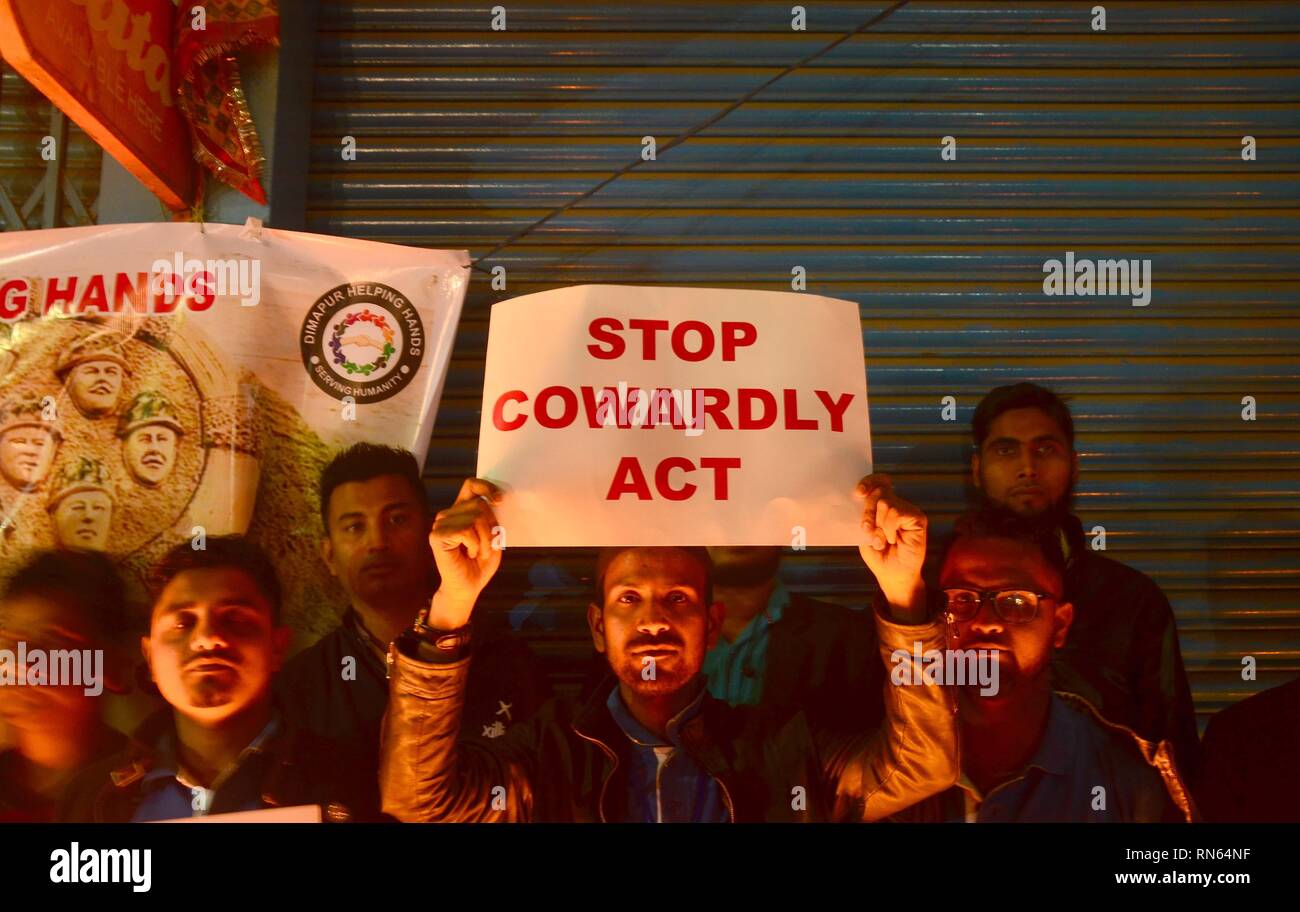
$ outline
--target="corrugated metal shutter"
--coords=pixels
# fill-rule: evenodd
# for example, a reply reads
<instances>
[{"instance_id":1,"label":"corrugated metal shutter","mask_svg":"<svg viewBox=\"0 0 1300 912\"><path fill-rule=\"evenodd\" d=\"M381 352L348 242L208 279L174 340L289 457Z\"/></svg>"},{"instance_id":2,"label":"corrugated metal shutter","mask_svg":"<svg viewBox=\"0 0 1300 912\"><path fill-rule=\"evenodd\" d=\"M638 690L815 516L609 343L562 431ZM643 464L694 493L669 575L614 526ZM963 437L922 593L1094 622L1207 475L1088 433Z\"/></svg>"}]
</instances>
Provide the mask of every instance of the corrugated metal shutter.
<instances>
[{"instance_id":1,"label":"corrugated metal shutter","mask_svg":"<svg viewBox=\"0 0 1300 912\"><path fill-rule=\"evenodd\" d=\"M473 284L426 471L433 497L446 503L474 464L488 313L492 300L577 282L658 283L788 289L793 265L807 268L808 291L857 300L863 315L877 462L943 524L963 507L969 413L987 388L1025 377L1072 396L1084 472L1076 503L1086 525L1104 524L1112 555L1151 574L1174 602L1198 708L1203 716L1300 669L1300 294L1300 3L1107 3L1108 31L1092 32L1090 3L912 2L777 82L685 143L662 153L665 144L886 9L888 4L820 2L808 5L807 32L791 31L788 3L567 4L510 2L506 32L490 31L488 6L343 2L322 10L317 46L309 230L416 245L469 248L478 257L639 159L643 135L655 135L662 152L483 261L508 267L509 293L493 293L483 275ZM496 593L504 604L553 594L555 628L535 641L562 674L587 650L580 586L590 553L511 554ZM1069 250L1084 258L1150 257L1156 286L1150 307L1133 308L1125 298L1047 298L1041 290L1043 261ZM849 604L865 600L865 573L853 553L806 552L785 562L792 586ZM1241 681L1242 654L1259 657L1259 681ZM942 422L940 399L951 394L959 403L957 423ZM940 136L957 137L958 160L940 161ZM1257 137L1258 161L1241 160L1242 136ZM339 157L343 135L357 138L356 162ZM1258 419L1241 420L1245 395L1257 398Z\"/></svg>"},{"instance_id":2,"label":"corrugated metal shutter","mask_svg":"<svg viewBox=\"0 0 1300 912\"><path fill-rule=\"evenodd\" d=\"M0 62L0 183L16 209L21 211L35 189L45 177L47 164L41 157L42 140L50 131L51 103L4 62ZM69 123L65 175L78 198L74 204L71 194L65 194L62 225L93 223L95 201L98 197L102 154L101 148L74 124ZM29 212L26 221L28 227L40 227L41 207L38 202ZM0 205L0 230L18 230L25 226L10 224Z\"/></svg>"}]
</instances>

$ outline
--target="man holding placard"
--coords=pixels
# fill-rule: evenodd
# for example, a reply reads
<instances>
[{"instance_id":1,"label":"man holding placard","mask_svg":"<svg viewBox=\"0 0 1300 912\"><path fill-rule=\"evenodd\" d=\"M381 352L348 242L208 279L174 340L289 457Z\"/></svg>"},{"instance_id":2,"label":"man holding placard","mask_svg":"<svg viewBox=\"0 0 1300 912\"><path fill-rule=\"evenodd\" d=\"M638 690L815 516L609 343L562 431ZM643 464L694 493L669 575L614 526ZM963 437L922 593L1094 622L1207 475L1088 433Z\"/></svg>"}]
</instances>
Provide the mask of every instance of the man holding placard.
<instances>
[{"instance_id":1,"label":"man holding placard","mask_svg":"<svg viewBox=\"0 0 1300 912\"><path fill-rule=\"evenodd\" d=\"M401 820L431 822L877 820L952 785L957 773L956 726L949 695L939 683L924 683L921 670L889 694L883 734L834 735L814 726L797 710L775 718L749 708L730 708L707 695L701 672L706 651L719 635L724 611L713 598L711 561L703 548L639 547L607 549L600 557L588 620L595 648L606 656L614 675L582 709L553 700L530 723L492 741L460 737L460 716L473 650L470 622L475 603L501 563L501 551L493 542L501 491L489 481L466 480L454 505L438 514L429 538L442 580L426 614L390 646L390 704L384 724L380 780L385 811ZM927 521L922 511L896 495L885 476L868 476L855 491L865 500L859 525L868 538L859 550L881 587L875 616L885 661L944 648L944 628L933 616L937 597L921 583Z\"/></svg>"}]
</instances>

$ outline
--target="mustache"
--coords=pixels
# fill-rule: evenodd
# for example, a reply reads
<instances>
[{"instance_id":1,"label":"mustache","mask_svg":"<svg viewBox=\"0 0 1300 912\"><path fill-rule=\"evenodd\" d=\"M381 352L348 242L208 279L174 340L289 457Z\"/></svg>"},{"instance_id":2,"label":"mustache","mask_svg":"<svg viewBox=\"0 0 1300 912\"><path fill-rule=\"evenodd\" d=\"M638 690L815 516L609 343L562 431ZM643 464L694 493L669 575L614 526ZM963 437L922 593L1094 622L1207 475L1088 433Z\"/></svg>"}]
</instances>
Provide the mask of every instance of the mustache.
<instances>
[{"instance_id":1,"label":"mustache","mask_svg":"<svg viewBox=\"0 0 1300 912\"><path fill-rule=\"evenodd\" d=\"M393 570L398 569L401 565L401 561L395 557L390 555L382 555L365 559L361 566L362 571L374 568L389 569Z\"/></svg>"},{"instance_id":2,"label":"mustache","mask_svg":"<svg viewBox=\"0 0 1300 912\"><path fill-rule=\"evenodd\" d=\"M988 650L997 650L1010 652L1010 648L1008 644L1002 641L987 639L960 644L963 649Z\"/></svg>"},{"instance_id":3,"label":"mustache","mask_svg":"<svg viewBox=\"0 0 1300 912\"><path fill-rule=\"evenodd\" d=\"M188 669L198 665L216 662L227 664L233 667L239 666L238 657L232 650L214 650L196 656L186 662L183 668Z\"/></svg>"},{"instance_id":4,"label":"mustache","mask_svg":"<svg viewBox=\"0 0 1300 912\"><path fill-rule=\"evenodd\" d=\"M684 639L675 633L667 632L657 636L640 635L630 640L625 645L626 650L630 651L642 648L671 647L684 648Z\"/></svg>"}]
</instances>

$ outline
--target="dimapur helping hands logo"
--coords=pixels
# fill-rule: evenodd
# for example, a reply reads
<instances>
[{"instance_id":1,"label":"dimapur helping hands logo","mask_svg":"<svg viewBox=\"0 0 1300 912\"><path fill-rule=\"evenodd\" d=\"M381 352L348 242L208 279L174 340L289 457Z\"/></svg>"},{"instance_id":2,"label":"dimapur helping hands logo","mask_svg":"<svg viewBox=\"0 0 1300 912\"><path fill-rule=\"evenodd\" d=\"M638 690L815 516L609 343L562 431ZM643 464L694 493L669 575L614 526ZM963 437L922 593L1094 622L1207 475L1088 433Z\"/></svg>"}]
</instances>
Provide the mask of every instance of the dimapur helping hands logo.
<instances>
[{"instance_id":1,"label":"dimapur helping hands logo","mask_svg":"<svg viewBox=\"0 0 1300 912\"><path fill-rule=\"evenodd\" d=\"M379 402L396 395L415 377L424 355L424 331L420 315L412 303L396 289L380 283L357 282L338 286L318 298L305 317L300 337L300 348L305 368L319 388L336 399L350 397L358 403Z\"/></svg>"}]
</instances>

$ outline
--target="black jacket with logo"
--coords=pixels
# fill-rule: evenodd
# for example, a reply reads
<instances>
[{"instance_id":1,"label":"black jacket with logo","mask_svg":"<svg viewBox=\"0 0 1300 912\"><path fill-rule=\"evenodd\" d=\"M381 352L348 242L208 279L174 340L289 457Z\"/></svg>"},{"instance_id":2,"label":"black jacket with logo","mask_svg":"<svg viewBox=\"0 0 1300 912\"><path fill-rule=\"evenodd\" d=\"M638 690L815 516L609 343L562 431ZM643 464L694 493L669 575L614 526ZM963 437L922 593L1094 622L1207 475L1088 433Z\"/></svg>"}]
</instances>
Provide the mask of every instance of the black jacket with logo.
<instances>
[{"instance_id":1,"label":"black jacket with logo","mask_svg":"<svg viewBox=\"0 0 1300 912\"><path fill-rule=\"evenodd\" d=\"M369 643L354 614L347 615L341 626L290 660L276 679L277 700L289 725L314 734L352 744L369 759L377 775L380 725L387 705L389 691L386 662ZM489 738L503 734L514 724L529 719L550 696L550 689L534 654L521 640L501 630L477 623L474 630L476 666L469 682L466 709L462 719L465 735Z\"/></svg>"}]
</instances>

